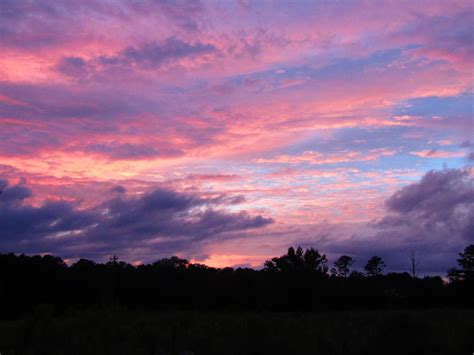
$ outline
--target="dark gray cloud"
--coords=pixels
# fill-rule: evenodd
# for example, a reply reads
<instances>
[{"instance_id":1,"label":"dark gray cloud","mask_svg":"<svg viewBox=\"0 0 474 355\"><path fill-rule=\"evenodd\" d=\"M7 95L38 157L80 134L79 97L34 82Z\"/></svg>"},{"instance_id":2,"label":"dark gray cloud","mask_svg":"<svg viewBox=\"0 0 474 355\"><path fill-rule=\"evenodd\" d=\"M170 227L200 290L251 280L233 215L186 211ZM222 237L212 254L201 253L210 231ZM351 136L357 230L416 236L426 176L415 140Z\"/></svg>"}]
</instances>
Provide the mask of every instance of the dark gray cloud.
<instances>
[{"instance_id":1,"label":"dark gray cloud","mask_svg":"<svg viewBox=\"0 0 474 355\"><path fill-rule=\"evenodd\" d=\"M400 269L407 264L409 250L416 250L421 257L421 270L425 272L436 272L444 274L448 268L455 264L457 253L467 245L474 242L474 180L469 169L464 169L445 169L426 173L419 182L406 186L395 193L386 201L387 215L372 224L378 230L373 237L373 252L380 250L382 254L391 260L392 267Z\"/></svg>"},{"instance_id":2,"label":"dark gray cloud","mask_svg":"<svg viewBox=\"0 0 474 355\"><path fill-rule=\"evenodd\" d=\"M59 0L52 2L37 0L2 0L0 4L0 35L3 45L14 48L30 50L56 47L79 40L81 36L94 36L88 32L88 27L96 29L95 25L107 23L107 19L113 19L127 23L137 17L149 16L155 19L166 19L170 25L174 25L186 33L199 31L203 6L200 1L194 0L186 1L164 0L146 0L123 2L91 0L83 0L79 2L66 0Z\"/></svg>"},{"instance_id":3,"label":"dark gray cloud","mask_svg":"<svg viewBox=\"0 0 474 355\"><path fill-rule=\"evenodd\" d=\"M153 0L150 2L152 6L158 6L159 11L168 18L173 19L175 23L186 31L194 31L199 30L199 16L203 14L204 8L203 3L199 0L178 1L176 0Z\"/></svg>"},{"instance_id":4,"label":"dark gray cloud","mask_svg":"<svg viewBox=\"0 0 474 355\"><path fill-rule=\"evenodd\" d=\"M87 60L80 57L63 57L56 66L56 70L68 76L80 79L86 79L95 76L102 81L108 73L114 76L117 69L121 69L121 74L123 74L123 70L139 68L148 69L155 69L167 63L176 64L175 62L181 59L199 56L216 52L217 48L212 45L199 42L192 43L171 37L160 43L148 43L138 46L130 46L115 55L109 56L101 56Z\"/></svg>"},{"instance_id":5,"label":"dark gray cloud","mask_svg":"<svg viewBox=\"0 0 474 355\"><path fill-rule=\"evenodd\" d=\"M184 253L202 252L199 246L200 242L208 241L215 237L221 238L226 233L264 227L273 221L261 216L252 216L245 212L232 213L225 210L225 205L239 202L235 197L204 197L196 193L182 193L166 188L157 188L140 195L129 196L121 186L115 186L110 199L100 205L87 209L82 209L73 203L64 201L47 201L39 206L29 204L25 199L31 195L31 191L25 186L16 185L6 189L0 200L0 224L2 231L0 238L0 252L14 252L37 253L51 252L64 257L83 257L102 258L113 252L131 258L135 255L133 250L141 250L140 257L153 258L179 252Z\"/></svg>"},{"instance_id":6,"label":"dark gray cloud","mask_svg":"<svg viewBox=\"0 0 474 355\"><path fill-rule=\"evenodd\" d=\"M25 186L26 180L22 179L20 181L17 185L9 186L8 181L0 179L0 187L5 187L1 195L0 204L7 204L7 203L11 204L16 202L20 202L32 195L31 190Z\"/></svg>"},{"instance_id":7,"label":"dark gray cloud","mask_svg":"<svg viewBox=\"0 0 474 355\"><path fill-rule=\"evenodd\" d=\"M89 145L83 148L84 151L89 152L98 153L114 159L141 159L161 157L171 157L183 155L183 151L170 145L160 144L141 144L121 143L109 142L107 143L98 143Z\"/></svg>"},{"instance_id":8,"label":"dark gray cloud","mask_svg":"<svg viewBox=\"0 0 474 355\"><path fill-rule=\"evenodd\" d=\"M133 47L129 47L119 54L118 60L127 63L136 63L151 68L156 67L165 62L193 56L211 53L216 51L216 49L213 45L200 43L190 43L174 38L169 38L162 43L149 43L137 48Z\"/></svg>"},{"instance_id":9,"label":"dark gray cloud","mask_svg":"<svg viewBox=\"0 0 474 355\"><path fill-rule=\"evenodd\" d=\"M83 59L79 57L65 57L60 61L56 67L57 71L69 76L76 77L82 77L86 75L88 70L87 62Z\"/></svg>"},{"instance_id":10,"label":"dark gray cloud","mask_svg":"<svg viewBox=\"0 0 474 355\"><path fill-rule=\"evenodd\" d=\"M474 202L474 192L471 179L469 176L469 170L451 169L447 169L439 171L430 171L423 176L420 182L406 186L395 193L386 201L386 205L390 211L404 214L415 211L420 211L428 215L444 210L449 210L459 204Z\"/></svg>"},{"instance_id":11,"label":"dark gray cloud","mask_svg":"<svg viewBox=\"0 0 474 355\"><path fill-rule=\"evenodd\" d=\"M118 185L113 187L109 190L112 192L120 194L126 193L126 188L120 185Z\"/></svg>"},{"instance_id":12,"label":"dark gray cloud","mask_svg":"<svg viewBox=\"0 0 474 355\"><path fill-rule=\"evenodd\" d=\"M474 182L468 169L446 169L439 171L430 171L417 183L405 187L398 191L386 201L389 214L375 225L385 230L406 228L405 233L423 235L431 235L443 238L461 237L467 241L474 240L474 230L471 223L474 219Z\"/></svg>"},{"instance_id":13,"label":"dark gray cloud","mask_svg":"<svg viewBox=\"0 0 474 355\"><path fill-rule=\"evenodd\" d=\"M401 188L386 200L386 212L383 218L373 221L369 225L355 224L349 227L336 224L324 224L311 227L317 236L310 239L301 239L297 244L307 247L316 247L329 255L331 262L340 255L344 254L352 256L357 260L355 267L362 270L369 257L376 255L381 256L386 262L388 271L410 271L410 261L408 256L411 251L416 251L420 260L419 269L420 274L435 274L445 275L449 268L455 266L458 253L474 241L474 180L470 168L462 169L446 169L428 172L417 182Z\"/></svg>"}]
</instances>

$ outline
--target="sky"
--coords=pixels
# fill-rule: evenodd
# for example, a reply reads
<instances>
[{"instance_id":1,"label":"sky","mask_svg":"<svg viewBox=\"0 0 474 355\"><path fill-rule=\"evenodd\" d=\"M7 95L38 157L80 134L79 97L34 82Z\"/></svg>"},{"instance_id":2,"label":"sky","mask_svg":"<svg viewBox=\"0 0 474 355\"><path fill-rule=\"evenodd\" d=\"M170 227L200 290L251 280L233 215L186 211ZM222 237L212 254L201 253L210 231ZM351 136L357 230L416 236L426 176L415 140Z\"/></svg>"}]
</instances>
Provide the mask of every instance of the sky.
<instances>
[{"instance_id":1,"label":"sky","mask_svg":"<svg viewBox=\"0 0 474 355\"><path fill-rule=\"evenodd\" d=\"M417 251L420 272L442 274L456 263L457 253L474 241L474 134L473 109L474 9L471 1L329 1L275 1L95 0L69 1L1 0L0 9L0 185L7 185L0 197L0 252L59 255L70 263L82 257L105 262L113 253L129 263L140 264L175 255L212 266L260 267L266 259L283 254L290 245L316 248L327 255L331 264L341 254L353 256L360 269L371 255L381 255L392 272L410 270L409 252Z\"/></svg>"}]
</instances>

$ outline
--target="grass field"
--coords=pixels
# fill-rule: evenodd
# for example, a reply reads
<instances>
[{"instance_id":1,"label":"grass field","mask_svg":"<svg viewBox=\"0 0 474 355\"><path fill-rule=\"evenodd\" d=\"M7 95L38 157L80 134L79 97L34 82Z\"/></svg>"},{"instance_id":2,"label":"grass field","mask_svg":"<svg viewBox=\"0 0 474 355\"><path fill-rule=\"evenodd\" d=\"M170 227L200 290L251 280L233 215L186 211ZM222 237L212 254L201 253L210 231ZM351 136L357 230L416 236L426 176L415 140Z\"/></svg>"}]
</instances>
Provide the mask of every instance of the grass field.
<instances>
[{"instance_id":1,"label":"grass field","mask_svg":"<svg viewBox=\"0 0 474 355\"><path fill-rule=\"evenodd\" d=\"M19 354L82 354L125 354L296 354L471 354L474 350L474 310L418 310L396 311L361 311L306 313L255 313L195 312L182 311L168 312L127 311L88 311L53 317L47 307L37 311L34 317L13 321L1 321L0 326L0 351L2 355Z\"/></svg>"}]
</instances>

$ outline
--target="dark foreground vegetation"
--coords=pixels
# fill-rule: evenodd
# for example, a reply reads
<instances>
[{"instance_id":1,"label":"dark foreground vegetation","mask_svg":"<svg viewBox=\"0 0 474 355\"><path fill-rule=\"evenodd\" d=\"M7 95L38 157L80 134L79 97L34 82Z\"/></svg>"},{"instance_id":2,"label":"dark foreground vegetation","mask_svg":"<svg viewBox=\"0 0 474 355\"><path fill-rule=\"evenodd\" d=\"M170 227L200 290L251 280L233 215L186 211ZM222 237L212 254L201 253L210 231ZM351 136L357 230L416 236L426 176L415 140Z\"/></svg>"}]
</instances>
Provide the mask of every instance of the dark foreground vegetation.
<instances>
[{"instance_id":1,"label":"dark foreground vegetation","mask_svg":"<svg viewBox=\"0 0 474 355\"><path fill-rule=\"evenodd\" d=\"M192 354L301 354L334 355L348 354L361 355L418 355L427 354L442 355L472 354L474 327L474 310L402 310L299 312L152 311L142 310L90 310L82 312L75 311L52 317L47 308L40 308L32 315L20 320L0 323L0 349L2 355L19 354L52 355L61 354L82 355L109 354L113 355Z\"/></svg>"},{"instance_id":2,"label":"dark foreground vegetation","mask_svg":"<svg viewBox=\"0 0 474 355\"><path fill-rule=\"evenodd\" d=\"M450 282L446 283L439 276L419 278L415 273L383 273L384 263L380 257L373 257L367 263L364 273L351 270L353 259L342 255L330 270L325 256L313 249L290 248L287 254L267 261L263 270L223 268L217 269L190 263L175 256L150 264L136 267L113 258L105 265L82 259L68 267L61 258L50 256L33 256L0 254L0 354L149 354L191 352L197 354L422 354L471 354L474 349L474 246L470 245L460 254L459 267L449 271Z\"/></svg>"}]
</instances>

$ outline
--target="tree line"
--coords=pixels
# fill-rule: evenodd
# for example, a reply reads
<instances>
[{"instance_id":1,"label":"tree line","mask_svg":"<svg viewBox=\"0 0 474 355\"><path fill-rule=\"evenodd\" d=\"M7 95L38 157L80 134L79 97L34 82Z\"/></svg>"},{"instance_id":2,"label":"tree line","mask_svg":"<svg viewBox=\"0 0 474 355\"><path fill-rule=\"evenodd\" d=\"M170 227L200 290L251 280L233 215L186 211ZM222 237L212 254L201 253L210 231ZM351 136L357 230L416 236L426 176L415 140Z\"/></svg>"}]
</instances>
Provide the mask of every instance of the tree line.
<instances>
[{"instance_id":1,"label":"tree line","mask_svg":"<svg viewBox=\"0 0 474 355\"><path fill-rule=\"evenodd\" d=\"M115 255L106 263L99 263L82 258L69 267L61 258L50 255L36 256L9 254L0 254L0 317L13 318L47 309L51 312L58 313L87 309L115 308L221 310L238 311L243 310L310 311L334 309L365 309L451 307L474 307L474 245L470 245L459 254L458 267L448 271L449 283L438 276L417 277L408 273L384 273L385 262L378 255L370 258L364 268L365 273L352 269L354 259L344 254L338 258L330 269L326 256L315 249L289 248L286 254L266 261L262 270L246 268L215 268L200 264L194 264L175 256L158 260L154 263L135 266L119 260Z\"/></svg>"},{"instance_id":2,"label":"tree line","mask_svg":"<svg viewBox=\"0 0 474 355\"><path fill-rule=\"evenodd\" d=\"M295 250L292 246L284 256L272 258L264 263L264 270L268 271L291 272L313 272L326 275L330 269L327 267L328 261L325 255L321 255L318 250L310 248L305 251L300 247ZM361 272L350 269L356 261L351 257L346 255L342 255L334 262L334 266L330 271L333 276L346 278L347 276L357 277L365 276ZM381 275L386 265L382 258L374 256L368 260L364 268L366 275L372 277Z\"/></svg>"}]
</instances>

